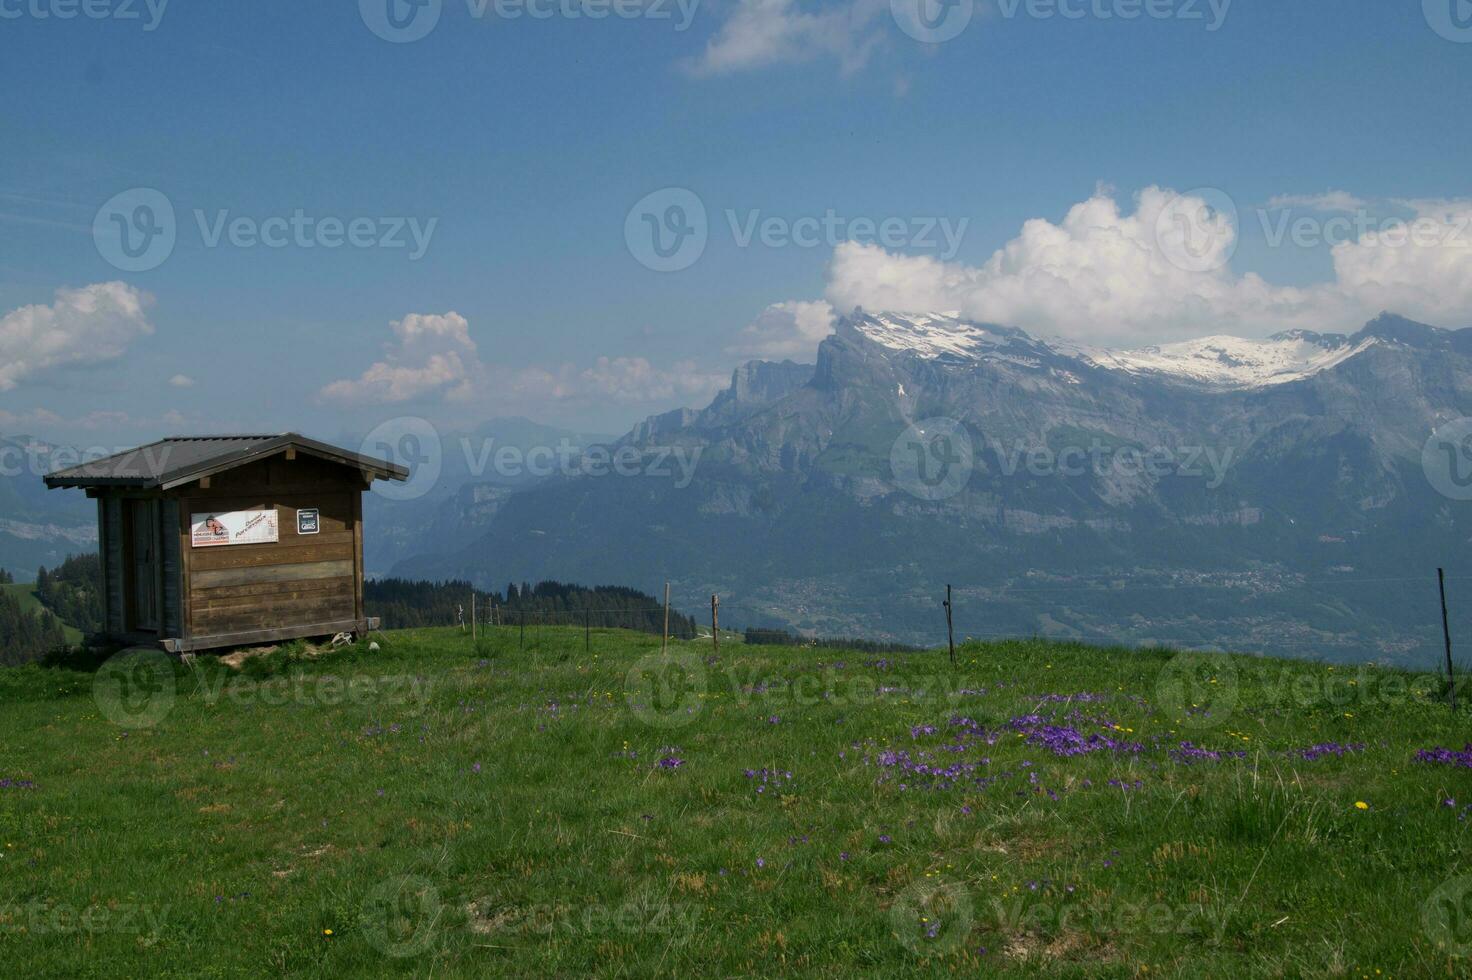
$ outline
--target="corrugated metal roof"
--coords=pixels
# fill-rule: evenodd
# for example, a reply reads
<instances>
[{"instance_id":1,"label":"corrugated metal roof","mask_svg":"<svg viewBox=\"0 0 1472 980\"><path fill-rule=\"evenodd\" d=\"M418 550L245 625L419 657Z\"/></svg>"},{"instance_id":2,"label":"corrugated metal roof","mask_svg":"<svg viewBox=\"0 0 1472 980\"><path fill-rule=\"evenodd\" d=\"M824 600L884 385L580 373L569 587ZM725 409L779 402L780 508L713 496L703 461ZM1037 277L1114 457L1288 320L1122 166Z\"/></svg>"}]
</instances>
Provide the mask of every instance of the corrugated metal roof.
<instances>
[{"instance_id":1,"label":"corrugated metal roof","mask_svg":"<svg viewBox=\"0 0 1472 980\"><path fill-rule=\"evenodd\" d=\"M45 482L50 488L111 486L147 489L166 489L293 448L311 455L357 467L376 478L403 480L409 476L405 467L345 450L292 433L254 435L219 435L171 437L115 455L91 461L46 475Z\"/></svg>"}]
</instances>

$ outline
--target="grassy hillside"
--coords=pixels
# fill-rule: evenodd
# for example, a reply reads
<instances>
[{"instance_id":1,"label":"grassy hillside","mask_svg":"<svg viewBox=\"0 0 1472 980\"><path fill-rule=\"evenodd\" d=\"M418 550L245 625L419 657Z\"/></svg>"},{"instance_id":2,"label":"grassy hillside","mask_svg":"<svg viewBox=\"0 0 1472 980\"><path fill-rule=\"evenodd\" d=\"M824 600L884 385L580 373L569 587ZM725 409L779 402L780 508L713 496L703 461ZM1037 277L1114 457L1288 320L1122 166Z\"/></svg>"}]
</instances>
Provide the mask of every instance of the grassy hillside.
<instances>
[{"instance_id":1,"label":"grassy hillside","mask_svg":"<svg viewBox=\"0 0 1472 980\"><path fill-rule=\"evenodd\" d=\"M35 595L35 583L18 583L6 585L0 585L0 589L16 597L20 604L22 611L29 613L45 609ZM68 643L75 644L81 643L83 638L81 631L63 621L63 629Z\"/></svg>"},{"instance_id":2,"label":"grassy hillside","mask_svg":"<svg viewBox=\"0 0 1472 980\"><path fill-rule=\"evenodd\" d=\"M628 633L565 631L504 628L474 648L458 630L386 634L381 648L299 660L288 648L233 674L209 658L177 669L144 659L94 673L24 668L0 672L0 955L11 976L75 976L913 976L1443 976L1465 973L1472 944L1467 821L1472 768L1415 758L1419 749L1462 745L1468 726L1429 696L1434 678L1259 660L1142 654L1033 643L966 646L954 671L943 654L871 655L723 643L718 660L706 644L679 644L661 661L656 638Z\"/></svg>"}]
</instances>

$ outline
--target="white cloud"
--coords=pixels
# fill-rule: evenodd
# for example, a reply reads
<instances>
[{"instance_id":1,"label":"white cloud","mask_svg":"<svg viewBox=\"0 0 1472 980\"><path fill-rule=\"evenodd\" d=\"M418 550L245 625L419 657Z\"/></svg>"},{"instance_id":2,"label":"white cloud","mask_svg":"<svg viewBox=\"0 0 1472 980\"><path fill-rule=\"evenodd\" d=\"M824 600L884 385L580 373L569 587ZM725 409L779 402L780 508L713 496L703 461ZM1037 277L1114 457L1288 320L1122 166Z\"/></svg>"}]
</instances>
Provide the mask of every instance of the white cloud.
<instances>
[{"instance_id":1,"label":"white cloud","mask_svg":"<svg viewBox=\"0 0 1472 980\"><path fill-rule=\"evenodd\" d=\"M814 360L819 343L833 331L834 309L829 303L821 301L788 301L770 305L739 333L737 343L727 349L733 354L774 359Z\"/></svg>"},{"instance_id":2,"label":"white cloud","mask_svg":"<svg viewBox=\"0 0 1472 980\"><path fill-rule=\"evenodd\" d=\"M196 382L192 377L182 374L177 374L170 378L168 383L172 386L178 388L191 388L195 386Z\"/></svg>"},{"instance_id":3,"label":"white cloud","mask_svg":"<svg viewBox=\"0 0 1472 980\"><path fill-rule=\"evenodd\" d=\"M386 345L384 359L373 364L357 378L333 381L322 390L323 398L344 404L365 403L396 403L431 397L466 398L474 391L478 375L483 371L476 344L470 337L468 321L457 312L442 314L412 314L390 324L395 339Z\"/></svg>"},{"instance_id":4,"label":"white cloud","mask_svg":"<svg viewBox=\"0 0 1472 980\"><path fill-rule=\"evenodd\" d=\"M0 316L0 391L10 391L23 379L43 371L70 366L101 363L119 358L133 341L154 331L144 312L152 297L124 283L116 281L89 285L81 288L56 290L54 304L25 306Z\"/></svg>"},{"instance_id":5,"label":"white cloud","mask_svg":"<svg viewBox=\"0 0 1472 980\"><path fill-rule=\"evenodd\" d=\"M1338 284L1345 294L1363 310L1388 310L1438 325L1460 327L1472 324L1472 201L1415 201L1403 203L1415 212L1414 219L1383 224L1355 241L1337 244L1332 251Z\"/></svg>"},{"instance_id":6,"label":"white cloud","mask_svg":"<svg viewBox=\"0 0 1472 980\"><path fill-rule=\"evenodd\" d=\"M1365 209L1369 206L1367 201L1347 192L1339 190L1329 190L1322 194L1310 195L1279 195L1270 199L1268 208L1285 208L1300 207L1323 212L1351 212Z\"/></svg>"},{"instance_id":7,"label":"white cloud","mask_svg":"<svg viewBox=\"0 0 1472 980\"><path fill-rule=\"evenodd\" d=\"M841 310L856 306L904 312L959 310L969 317L1090 343L1153 343L1217 333L1255 336L1295 327L1324 330L1352 330L1384 308L1439 323L1472 322L1472 234L1467 228L1472 207L1459 202L1422 202L1423 235L1408 233L1403 244L1393 236L1367 234L1332 249L1337 280L1305 287L1276 286L1253 273L1238 275L1229 267L1238 230L1215 214L1205 227L1211 233L1197 241L1201 272L1183 266L1171 219L1185 201L1187 214L1205 214L1208 201L1150 186L1136 195L1134 212L1125 214L1107 190L1073 207L1058 224L1040 218L1025 222L1020 234L978 267L944 262L928 257L891 254L876 246L844 243L834 251L826 297Z\"/></svg>"},{"instance_id":8,"label":"white cloud","mask_svg":"<svg viewBox=\"0 0 1472 980\"><path fill-rule=\"evenodd\" d=\"M701 55L684 66L693 75L714 75L756 69L776 64L801 63L824 57L835 58L846 75L863 67L880 41L879 25L874 22L888 6L883 0L856 0L850 4L838 3L813 13L798 11L795 0L737 0L736 6L711 39Z\"/></svg>"}]
</instances>

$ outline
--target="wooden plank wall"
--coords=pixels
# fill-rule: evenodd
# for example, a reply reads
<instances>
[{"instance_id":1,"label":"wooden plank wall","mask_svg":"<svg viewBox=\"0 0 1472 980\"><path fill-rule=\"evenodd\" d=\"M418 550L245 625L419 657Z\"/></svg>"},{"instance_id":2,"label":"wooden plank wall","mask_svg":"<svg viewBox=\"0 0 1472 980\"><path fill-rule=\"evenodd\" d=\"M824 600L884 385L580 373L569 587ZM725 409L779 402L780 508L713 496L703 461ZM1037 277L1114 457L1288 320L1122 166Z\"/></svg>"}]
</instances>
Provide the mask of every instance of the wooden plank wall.
<instances>
[{"instance_id":1,"label":"wooden plank wall","mask_svg":"<svg viewBox=\"0 0 1472 980\"><path fill-rule=\"evenodd\" d=\"M102 521L100 546L105 578L107 631L121 634L127 629L125 620L127 604L124 588L124 562L122 500L117 494L108 494L100 499Z\"/></svg>"},{"instance_id":2,"label":"wooden plank wall","mask_svg":"<svg viewBox=\"0 0 1472 980\"><path fill-rule=\"evenodd\" d=\"M186 550L189 585L187 611L189 636L203 636L298 626L357 618L358 532L356 513L360 491L343 491L340 483L317 490L234 497L185 498L179 501L180 541ZM216 511L255 510L270 506L278 512L279 542L268 544L191 548L188 537L191 515ZM297 535L296 511L301 507L320 510L320 532L314 535Z\"/></svg>"},{"instance_id":3,"label":"wooden plank wall","mask_svg":"<svg viewBox=\"0 0 1472 980\"><path fill-rule=\"evenodd\" d=\"M181 637L184 623L181 607L181 537L176 531L180 522L178 500L165 498L160 503L159 533L160 537L158 553L160 562L162 599L161 637Z\"/></svg>"}]
</instances>

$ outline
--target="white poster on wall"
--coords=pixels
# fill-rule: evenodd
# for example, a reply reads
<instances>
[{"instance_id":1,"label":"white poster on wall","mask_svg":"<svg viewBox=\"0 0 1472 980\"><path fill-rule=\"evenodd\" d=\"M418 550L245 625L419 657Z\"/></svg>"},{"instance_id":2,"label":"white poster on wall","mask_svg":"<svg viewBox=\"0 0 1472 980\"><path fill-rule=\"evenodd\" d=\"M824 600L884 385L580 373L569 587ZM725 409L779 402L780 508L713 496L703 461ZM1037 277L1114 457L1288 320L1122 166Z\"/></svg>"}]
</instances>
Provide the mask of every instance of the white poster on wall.
<instances>
[{"instance_id":1,"label":"white poster on wall","mask_svg":"<svg viewBox=\"0 0 1472 980\"><path fill-rule=\"evenodd\" d=\"M249 544L274 543L278 541L278 520L276 510L262 510L191 514L192 546L197 548Z\"/></svg>"}]
</instances>

